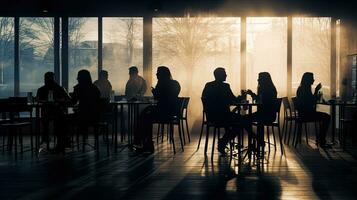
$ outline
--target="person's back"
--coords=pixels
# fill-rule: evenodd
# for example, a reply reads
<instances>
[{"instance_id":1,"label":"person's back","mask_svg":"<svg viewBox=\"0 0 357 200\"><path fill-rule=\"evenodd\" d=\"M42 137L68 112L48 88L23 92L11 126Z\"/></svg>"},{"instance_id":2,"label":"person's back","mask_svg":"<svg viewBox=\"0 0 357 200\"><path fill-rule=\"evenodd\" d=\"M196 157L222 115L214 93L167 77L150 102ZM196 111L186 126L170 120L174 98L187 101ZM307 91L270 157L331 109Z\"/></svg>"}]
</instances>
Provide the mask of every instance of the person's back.
<instances>
[{"instance_id":1,"label":"person's back","mask_svg":"<svg viewBox=\"0 0 357 200\"><path fill-rule=\"evenodd\" d=\"M110 99L111 92L112 90L112 86L109 80L108 79L108 72L104 70L102 70L99 75L99 79L94 82L93 84L99 89L101 98L108 99Z\"/></svg>"},{"instance_id":2,"label":"person's back","mask_svg":"<svg viewBox=\"0 0 357 200\"><path fill-rule=\"evenodd\" d=\"M143 96L144 95L147 89L146 81L140 76L138 74L138 68L135 66L133 66L129 68L129 75L130 77L126 84L125 90L125 94L129 100L130 99L134 97L141 96Z\"/></svg>"},{"instance_id":3,"label":"person's back","mask_svg":"<svg viewBox=\"0 0 357 200\"><path fill-rule=\"evenodd\" d=\"M235 101L237 101L237 97L235 97L231 89L229 84L225 83L227 75L224 68L218 68L214 69L214 74L215 80L211 82L206 83L205 87L202 93L202 100L206 114L208 120L213 121L219 121L223 120L230 115L230 105Z\"/></svg>"},{"instance_id":4,"label":"person's back","mask_svg":"<svg viewBox=\"0 0 357 200\"><path fill-rule=\"evenodd\" d=\"M215 121L220 119L223 120L225 116L227 116L230 112L230 106L235 99L235 98L232 92L229 84L222 82L217 81L207 82L206 84L202 94L202 100L204 104L204 107L207 117L211 120Z\"/></svg>"},{"instance_id":5,"label":"person's back","mask_svg":"<svg viewBox=\"0 0 357 200\"><path fill-rule=\"evenodd\" d=\"M316 99L314 95L312 93L310 88L305 88L301 86L299 86L299 87L296 94L297 100L297 108L296 108L299 112L299 114L303 116L308 115L316 111Z\"/></svg>"},{"instance_id":6,"label":"person's back","mask_svg":"<svg viewBox=\"0 0 357 200\"><path fill-rule=\"evenodd\" d=\"M165 116L168 115L174 115L178 113L179 111L179 101L178 96L180 92L181 88L179 83L175 80L165 80L167 81L162 81L156 85L155 89L153 92L154 98L158 101L157 104L157 108L161 115Z\"/></svg>"},{"instance_id":7,"label":"person's back","mask_svg":"<svg viewBox=\"0 0 357 200\"><path fill-rule=\"evenodd\" d=\"M79 83L75 86L74 87L74 91L72 95L72 99L73 103L77 103L78 101L78 114L80 119L81 117L81 120L91 121L95 120L100 116L98 116L100 101L100 92L98 88L93 84L92 85L91 80L80 82L81 77L82 75L80 74L85 74L85 76L89 76L89 80L90 79L90 75L88 71L84 70L81 70L78 74L78 79ZM83 78L86 79L88 78Z\"/></svg>"}]
</instances>

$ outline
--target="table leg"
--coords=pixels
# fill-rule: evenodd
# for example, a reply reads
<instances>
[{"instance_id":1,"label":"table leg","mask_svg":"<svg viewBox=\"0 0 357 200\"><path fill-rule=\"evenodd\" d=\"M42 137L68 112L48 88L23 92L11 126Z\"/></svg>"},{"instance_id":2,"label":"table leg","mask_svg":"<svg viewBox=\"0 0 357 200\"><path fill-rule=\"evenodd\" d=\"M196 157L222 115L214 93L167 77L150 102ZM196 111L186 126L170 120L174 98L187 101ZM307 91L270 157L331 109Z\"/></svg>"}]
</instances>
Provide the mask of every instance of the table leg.
<instances>
[{"instance_id":1,"label":"table leg","mask_svg":"<svg viewBox=\"0 0 357 200\"><path fill-rule=\"evenodd\" d=\"M336 104L331 104L331 111L332 127L332 137L331 141L334 145L335 142L335 138L336 126Z\"/></svg>"}]
</instances>

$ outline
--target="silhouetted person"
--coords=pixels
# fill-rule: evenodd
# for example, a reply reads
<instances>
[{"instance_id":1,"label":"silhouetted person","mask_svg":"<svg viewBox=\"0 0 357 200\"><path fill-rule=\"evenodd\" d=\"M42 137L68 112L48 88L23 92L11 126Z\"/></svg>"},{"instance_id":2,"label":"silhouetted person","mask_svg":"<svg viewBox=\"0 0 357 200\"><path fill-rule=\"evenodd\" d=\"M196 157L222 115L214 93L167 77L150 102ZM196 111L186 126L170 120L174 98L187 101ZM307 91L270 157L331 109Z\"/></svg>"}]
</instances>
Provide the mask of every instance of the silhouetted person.
<instances>
[{"instance_id":1,"label":"silhouetted person","mask_svg":"<svg viewBox=\"0 0 357 200\"><path fill-rule=\"evenodd\" d=\"M104 70L101 70L99 74L99 78L93 84L98 87L99 90L101 95L101 98L106 99L107 99L109 102L111 93L112 89L112 86L109 80L108 79L108 72Z\"/></svg>"},{"instance_id":2,"label":"silhouetted person","mask_svg":"<svg viewBox=\"0 0 357 200\"><path fill-rule=\"evenodd\" d=\"M163 66L159 66L156 74L158 81L156 86L152 89L152 93L157 103L155 106L150 106L144 109L139 118L138 127L134 132L134 145L143 145L143 150L149 152L154 152L154 148L152 138L152 125L155 121L160 120L171 120L171 118L179 113L180 108L178 96L180 92L181 88L179 83L175 80L173 80L170 72L169 68Z\"/></svg>"},{"instance_id":3,"label":"silhouetted person","mask_svg":"<svg viewBox=\"0 0 357 200\"><path fill-rule=\"evenodd\" d=\"M99 120L100 92L98 88L92 83L90 72L86 70L80 70L77 76L78 84L74 86L74 91L72 95L72 103L77 104L78 102L78 107L75 112L81 131L83 131L90 125L98 121Z\"/></svg>"},{"instance_id":4,"label":"silhouetted person","mask_svg":"<svg viewBox=\"0 0 357 200\"><path fill-rule=\"evenodd\" d=\"M321 88L321 82L316 87L313 94L311 90L311 87L314 82L314 78L313 73L309 72L305 72L302 77L301 82L296 94L297 99L296 100L297 108L299 116L304 120L309 121L316 122L320 122L320 133L318 137L318 142L323 148L326 144L326 135L329 125L330 119L330 115L326 113L316 111L316 107L317 101L319 97L318 93Z\"/></svg>"},{"instance_id":5,"label":"silhouetted person","mask_svg":"<svg viewBox=\"0 0 357 200\"><path fill-rule=\"evenodd\" d=\"M147 89L146 81L140 76L138 74L138 68L135 66L133 66L129 68L129 79L126 84L125 90L125 94L128 99L131 99L136 97L139 96L139 97L144 95Z\"/></svg>"},{"instance_id":6,"label":"silhouetted person","mask_svg":"<svg viewBox=\"0 0 357 200\"><path fill-rule=\"evenodd\" d=\"M228 83L225 83L227 75L224 68L216 68L214 71L215 80L211 82L207 82L202 93L202 99L205 109L206 115L209 121L219 122L223 122L227 120L227 118L231 119L232 117L235 118L234 114L230 110L230 106L235 102L242 100L244 96L236 97L233 93Z\"/></svg>"},{"instance_id":7,"label":"silhouetted person","mask_svg":"<svg viewBox=\"0 0 357 200\"><path fill-rule=\"evenodd\" d=\"M49 139L49 123L52 119L54 123L54 132L58 139L58 148L63 148L66 129L65 131L65 126L64 115L66 112L66 108L63 104L67 103L71 100L69 96L65 89L56 83L54 73L52 72L47 72L44 76L44 86L40 87L37 91L37 98L38 102L44 103L41 111L42 119L44 130L42 137L42 143L47 143Z\"/></svg>"},{"instance_id":8,"label":"silhouetted person","mask_svg":"<svg viewBox=\"0 0 357 200\"><path fill-rule=\"evenodd\" d=\"M253 93L250 89L246 93L252 96L253 100L259 103L258 108L257 106L257 111L249 115L240 116L239 121L243 127L247 130L249 134L252 134L251 126L252 122L256 122L264 124L265 123L270 123L276 120L276 115L277 91L272 81L270 74L267 72L261 72L258 76L258 83L257 94ZM219 151L222 153L224 152L224 149L228 142L235 137L231 132L227 132L219 141L218 146Z\"/></svg>"}]
</instances>

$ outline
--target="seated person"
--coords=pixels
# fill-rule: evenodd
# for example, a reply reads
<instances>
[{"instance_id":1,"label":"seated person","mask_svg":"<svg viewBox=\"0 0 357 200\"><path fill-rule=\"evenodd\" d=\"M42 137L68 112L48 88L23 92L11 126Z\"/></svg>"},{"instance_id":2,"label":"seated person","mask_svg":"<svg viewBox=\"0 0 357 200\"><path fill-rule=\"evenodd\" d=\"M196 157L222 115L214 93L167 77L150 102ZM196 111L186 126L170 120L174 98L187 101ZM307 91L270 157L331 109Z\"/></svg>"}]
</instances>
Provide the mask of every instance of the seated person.
<instances>
[{"instance_id":1,"label":"seated person","mask_svg":"<svg viewBox=\"0 0 357 200\"><path fill-rule=\"evenodd\" d=\"M169 68L164 66L160 66L157 70L157 77L158 81L156 87L152 89L152 93L157 103L156 105L145 108L142 112L139 117L138 126L134 133L134 145L143 146L143 150L151 153L154 152L154 148L152 138L152 124L157 120L162 119L160 120L166 119L170 120L172 116L177 115L180 109L178 96L180 92L180 84L175 80L173 80L170 72Z\"/></svg>"},{"instance_id":2,"label":"seated person","mask_svg":"<svg viewBox=\"0 0 357 200\"><path fill-rule=\"evenodd\" d=\"M229 84L225 83L227 75L224 68L216 68L214 71L215 80L211 82L207 82L202 93L202 99L204 106L205 112L208 120L215 122L223 122L229 119L236 118L233 113L231 113L230 109L230 105L235 102L242 100L246 97L244 96L240 96L238 97L234 96Z\"/></svg>"},{"instance_id":3,"label":"seated person","mask_svg":"<svg viewBox=\"0 0 357 200\"><path fill-rule=\"evenodd\" d=\"M108 72L104 70L101 70L99 74L99 78L93 84L99 89L101 96L101 98L109 100L108 101L108 102L110 101L110 97L112 90L112 86L109 80L108 79Z\"/></svg>"},{"instance_id":4,"label":"seated person","mask_svg":"<svg viewBox=\"0 0 357 200\"><path fill-rule=\"evenodd\" d=\"M60 104L65 103L70 101L70 98L68 94L65 89L56 83L54 73L52 72L47 72L44 76L44 86L40 87L37 91L37 101L42 102L52 101L57 104L44 104L41 110L42 119L44 130L42 137L42 143L47 143L49 140L49 123L52 119L54 123L54 132L58 139L58 147L63 151L64 139L66 138L64 134L66 133L65 126L64 115L66 112L66 107Z\"/></svg>"},{"instance_id":5,"label":"seated person","mask_svg":"<svg viewBox=\"0 0 357 200\"><path fill-rule=\"evenodd\" d=\"M314 78L313 73L309 72L305 72L302 77L301 82L296 94L297 100L296 98L297 109L300 117L304 120L314 122L320 122L320 133L317 139L318 139L317 143L324 148L326 145L326 135L328 130L330 119L330 115L326 113L316 111L316 105L318 98L318 93L321 88L321 82L316 87L313 94L311 90L311 87L314 82Z\"/></svg>"},{"instance_id":6,"label":"seated person","mask_svg":"<svg viewBox=\"0 0 357 200\"><path fill-rule=\"evenodd\" d=\"M272 81L270 74L267 72L260 72L258 78L258 82L257 95L250 90L247 91L247 94L251 95L253 99L260 103L257 108L257 111L249 115L241 116L238 120L243 127L249 132L247 133L253 134L251 126L252 122L265 123L270 123L276 120L276 109L277 95L277 91ZM232 133L228 132L218 141L218 149L222 154L226 146L229 141L235 137Z\"/></svg>"},{"instance_id":7,"label":"seated person","mask_svg":"<svg viewBox=\"0 0 357 200\"><path fill-rule=\"evenodd\" d=\"M78 107L75 113L77 121L78 121L80 130L83 134L85 130L86 130L88 126L99 121L100 108L100 91L92 82L91 76L89 70L80 70L77 76L78 84L74 86L74 90L72 96L72 104L78 104Z\"/></svg>"},{"instance_id":8,"label":"seated person","mask_svg":"<svg viewBox=\"0 0 357 200\"><path fill-rule=\"evenodd\" d=\"M126 98L130 100L131 99L139 96L140 97L144 95L147 89L146 81L140 76L138 74L138 68L135 66L133 66L129 68L129 79L126 84L125 91Z\"/></svg>"}]
</instances>

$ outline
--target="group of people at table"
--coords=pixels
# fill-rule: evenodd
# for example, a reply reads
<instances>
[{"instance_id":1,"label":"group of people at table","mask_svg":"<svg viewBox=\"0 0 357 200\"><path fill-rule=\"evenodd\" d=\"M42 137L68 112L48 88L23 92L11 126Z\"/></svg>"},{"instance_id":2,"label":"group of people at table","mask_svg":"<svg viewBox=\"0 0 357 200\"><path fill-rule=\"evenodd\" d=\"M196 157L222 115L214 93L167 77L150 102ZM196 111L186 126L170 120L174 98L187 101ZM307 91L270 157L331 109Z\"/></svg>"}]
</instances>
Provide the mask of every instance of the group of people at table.
<instances>
[{"instance_id":1,"label":"group of people at table","mask_svg":"<svg viewBox=\"0 0 357 200\"><path fill-rule=\"evenodd\" d=\"M220 153L224 154L228 142L237 135L238 131L243 128L247 130L249 134L254 134L251 127L253 122L269 123L276 120L276 106L278 93L270 75L268 72L260 72L258 78L257 94L250 90L242 91L240 96L235 96L232 91L229 84L225 82L227 76L224 68L216 68L214 71L214 80L206 84L202 93L202 100L207 119L209 121L220 123L228 123L232 122L236 125L231 127L218 142L218 149ZM112 87L108 79L108 73L104 70L100 72L98 80L92 83L90 72L86 70L80 70L77 76L78 84L74 86L73 92L70 96L64 88L58 85L55 80L53 71L45 73L45 84L37 92L37 99L39 102L44 101L48 101L50 95L54 102L68 102L73 105L77 105L74 116L79 125L79 129L85 134L89 126L99 120L100 112L99 106L103 103L109 103ZM138 119L138 124L134 131L134 143L135 149L139 152L143 152L154 153L154 146L152 136L152 124L161 119L171 119L172 116L179 115L180 109L179 100L179 96L181 88L179 82L173 79L169 68L165 66L159 66L156 73L157 79L157 85L150 90L156 101L156 105L150 105L142 110ZM316 111L316 104L319 97L318 93L321 88L321 84L317 85L313 92L311 88L314 82L314 78L313 73L306 72L303 76L299 87L296 94L297 100L296 105L300 116L309 121L313 121L320 122L320 133L317 141L323 148L326 144L326 134L330 120L330 115L326 113ZM42 138L43 142L48 142L48 127L50 119L54 121L54 125L55 135L58 137L56 150L63 151L65 147L68 143L66 135L66 121L64 116L65 112L61 106L56 106L42 109L42 116L44 127ZM126 85L125 92L128 100L145 94L147 88L145 80L138 74L138 68L134 66L129 68L129 73L130 77ZM248 94L258 103L256 112L246 115L241 115L235 112L231 112L231 106L236 102L241 102Z\"/></svg>"}]
</instances>

